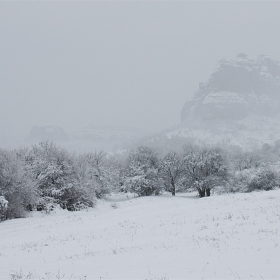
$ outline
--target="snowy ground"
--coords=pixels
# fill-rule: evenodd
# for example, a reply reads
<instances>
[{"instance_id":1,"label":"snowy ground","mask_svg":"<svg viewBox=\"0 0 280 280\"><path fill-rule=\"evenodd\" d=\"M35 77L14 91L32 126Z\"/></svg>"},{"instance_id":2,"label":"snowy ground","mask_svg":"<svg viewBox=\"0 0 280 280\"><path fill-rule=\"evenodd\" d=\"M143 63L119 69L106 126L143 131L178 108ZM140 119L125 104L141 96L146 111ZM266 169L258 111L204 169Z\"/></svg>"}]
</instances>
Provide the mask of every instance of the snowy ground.
<instances>
[{"instance_id":1,"label":"snowy ground","mask_svg":"<svg viewBox=\"0 0 280 280\"><path fill-rule=\"evenodd\" d=\"M0 279L130 279L153 280L186 279L280 279L280 190L265 192L256 192L248 194L232 194L215 196L201 199L197 198L195 193L187 194L178 194L175 198L168 194L157 197L132 198L116 196L99 202L96 208L86 212L76 212L58 211L49 215L34 213L33 217L8 221L0 223Z\"/></svg>"}]
</instances>

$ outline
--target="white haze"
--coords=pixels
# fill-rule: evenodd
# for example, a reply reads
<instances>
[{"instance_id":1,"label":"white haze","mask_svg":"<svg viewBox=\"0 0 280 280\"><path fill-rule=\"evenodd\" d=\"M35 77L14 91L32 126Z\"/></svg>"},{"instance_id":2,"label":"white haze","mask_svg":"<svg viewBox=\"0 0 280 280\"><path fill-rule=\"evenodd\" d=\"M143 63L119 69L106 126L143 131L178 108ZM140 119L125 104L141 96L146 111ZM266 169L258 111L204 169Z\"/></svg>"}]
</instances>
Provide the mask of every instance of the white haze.
<instances>
[{"instance_id":1,"label":"white haze","mask_svg":"<svg viewBox=\"0 0 280 280\"><path fill-rule=\"evenodd\" d=\"M185 101L191 98L199 83L208 79L218 59L223 58L234 58L239 52L244 52L253 57L264 52L274 59L280 60L279 48L280 2L84 2L30 2L0 2L0 60L1 64L0 71L0 135L27 135L34 124L60 125L68 132L90 124L99 125L118 125L136 127L151 131L157 131L174 125L180 122L180 111Z\"/></svg>"}]
</instances>

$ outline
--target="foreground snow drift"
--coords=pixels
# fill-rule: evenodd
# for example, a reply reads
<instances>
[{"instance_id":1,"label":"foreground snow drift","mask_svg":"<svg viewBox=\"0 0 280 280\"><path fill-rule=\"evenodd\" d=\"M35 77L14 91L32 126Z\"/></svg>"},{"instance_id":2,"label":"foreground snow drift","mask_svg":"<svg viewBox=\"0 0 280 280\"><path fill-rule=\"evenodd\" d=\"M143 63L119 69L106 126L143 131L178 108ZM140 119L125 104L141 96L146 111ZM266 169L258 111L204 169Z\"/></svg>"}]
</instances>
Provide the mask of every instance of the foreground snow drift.
<instances>
[{"instance_id":1,"label":"foreground snow drift","mask_svg":"<svg viewBox=\"0 0 280 280\"><path fill-rule=\"evenodd\" d=\"M199 199L193 194L179 194L175 198L168 195L156 197L125 198L113 197L99 202L97 207L87 212L78 212L58 211L49 215L34 212L32 217L4 222L0 224L0 279L150 279L249 279L280 279L280 190L266 192L258 192L246 194L231 194Z\"/></svg>"}]
</instances>

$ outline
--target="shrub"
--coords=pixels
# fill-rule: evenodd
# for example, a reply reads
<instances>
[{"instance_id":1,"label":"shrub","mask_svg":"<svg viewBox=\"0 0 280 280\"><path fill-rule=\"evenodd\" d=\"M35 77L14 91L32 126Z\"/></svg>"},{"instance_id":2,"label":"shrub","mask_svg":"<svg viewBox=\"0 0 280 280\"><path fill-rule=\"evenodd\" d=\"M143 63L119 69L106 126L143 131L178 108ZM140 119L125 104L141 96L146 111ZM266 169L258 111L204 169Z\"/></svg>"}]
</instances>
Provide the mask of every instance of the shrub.
<instances>
[{"instance_id":1,"label":"shrub","mask_svg":"<svg viewBox=\"0 0 280 280\"><path fill-rule=\"evenodd\" d=\"M55 199L51 197L42 197L37 201L36 206L36 210L38 211L42 211L46 213L49 213L57 207L58 201Z\"/></svg>"},{"instance_id":2,"label":"shrub","mask_svg":"<svg viewBox=\"0 0 280 280\"><path fill-rule=\"evenodd\" d=\"M256 190L270 190L279 185L279 180L278 175L275 170L271 168L266 166L262 166L262 167L255 168L245 169L241 171L238 171L234 174L231 186L229 190L229 191L234 192L250 192Z\"/></svg>"},{"instance_id":3,"label":"shrub","mask_svg":"<svg viewBox=\"0 0 280 280\"><path fill-rule=\"evenodd\" d=\"M267 168L259 168L256 173L253 177L251 181L248 186L248 191L259 190L269 190L273 189L276 185L278 185L276 173L273 171Z\"/></svg>"}]
</instances>

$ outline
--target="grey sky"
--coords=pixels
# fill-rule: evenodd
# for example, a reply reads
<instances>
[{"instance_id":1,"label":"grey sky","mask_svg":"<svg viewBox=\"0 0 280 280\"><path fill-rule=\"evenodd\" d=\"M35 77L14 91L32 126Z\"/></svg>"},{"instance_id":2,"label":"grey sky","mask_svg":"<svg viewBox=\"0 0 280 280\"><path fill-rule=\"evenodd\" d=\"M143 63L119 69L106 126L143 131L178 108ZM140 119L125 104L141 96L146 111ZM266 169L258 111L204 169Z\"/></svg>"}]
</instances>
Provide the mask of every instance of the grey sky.
<instances>
[{"instance_id":1,"label":"grey sky","mask_svg":"<svg viewBox=\"0 0 280 280\"><path fill-rule=\"evenodd\" d=\"M280 2L91 2L0 2L0 34L1 38L0 51L0 135L15 132L27 134L33 124L55 124L63 126L66 130L75 129L91 123L99 125L114 124L159 130L180 123L180 111L185 101L191 98L199 83L207 79L219 58L233 58L241 51L253 56L266 52L270 57L280 60Z\"/></svg>"}]
</instances>

